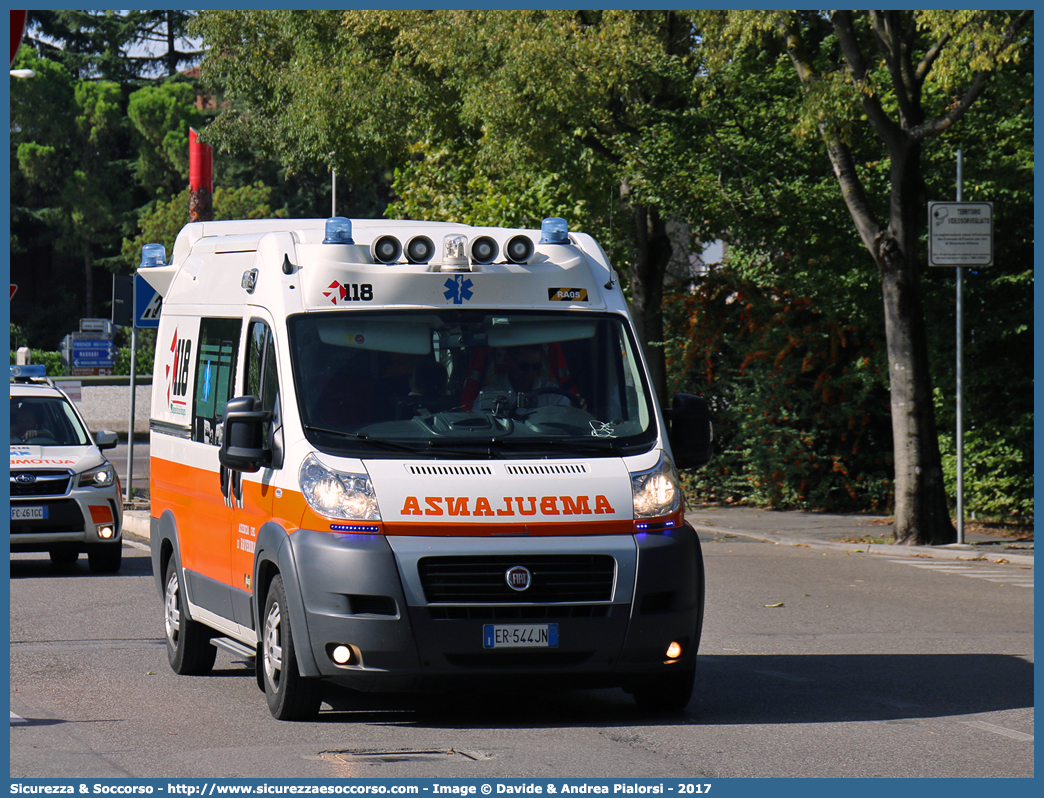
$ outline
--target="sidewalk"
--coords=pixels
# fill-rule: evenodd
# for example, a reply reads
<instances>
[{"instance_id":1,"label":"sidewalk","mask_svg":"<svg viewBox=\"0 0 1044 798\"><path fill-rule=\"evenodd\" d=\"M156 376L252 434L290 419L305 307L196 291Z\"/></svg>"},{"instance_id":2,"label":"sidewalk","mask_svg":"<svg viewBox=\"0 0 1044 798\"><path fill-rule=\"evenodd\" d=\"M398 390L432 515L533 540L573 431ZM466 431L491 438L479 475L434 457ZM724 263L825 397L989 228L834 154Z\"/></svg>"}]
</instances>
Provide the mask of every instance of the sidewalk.
<instances>
[{"instance_id":1,"label":"sidewalk","mask_svg":"<svg viewBox=\"0 0 1044 798\"><path fill-rule=\"evenodd\" d=\"M696 507L687 513L686 518L698 532L713 536L739 536L784 545L825 548L848 552L950 560L1003 559L1016 564L1033 565L1033 542L1023 542L966 530L965 543L942 546L903 546L886 543L844 542L870 536L890 541L892 530L886 518L873 516L808 513L770 510L738 506ZM136 509L124 512L124 533L146 540L150 537L149 511Z\"/></svg>"},{"instance_id":2,"label":"sidewalk","mask_svg":"<svg viewBox=\"0 0 1044 798\"><path fill-rule=\"evenodd\" d=\"M887 518L878 516L810 513L770 510L740 506L701 506L689 510L685 516L698 532L710 535L736 535L782 545L804 546L862 553L937 559L966 560L986 558L991 560L1004 559L1012 563L1033 565L1033 541L1023 541L970 531L966 522L965 543L940 546L906 546L887 543L847 542L869 537L890 541L893 530Z\"/></svg>"}]
</instances>

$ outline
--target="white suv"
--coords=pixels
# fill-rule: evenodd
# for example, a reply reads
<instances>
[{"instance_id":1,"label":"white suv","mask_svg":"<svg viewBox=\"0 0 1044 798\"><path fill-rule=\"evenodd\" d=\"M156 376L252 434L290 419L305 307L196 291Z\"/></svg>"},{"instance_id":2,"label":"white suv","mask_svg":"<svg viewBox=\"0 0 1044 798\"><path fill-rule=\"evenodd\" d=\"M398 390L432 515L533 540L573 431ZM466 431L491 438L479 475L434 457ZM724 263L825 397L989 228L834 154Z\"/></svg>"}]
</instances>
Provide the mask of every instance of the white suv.
<instances>
[{"instance_id":1,"label":"white suv","mask_svg":"<svg viewBox=\"0 0 1044 798\"><path fill-rule=\"evenodd\" d=\"M117 446L116 432L101 431L93 438L67 395L45 378L15 376L30 369L12 367L10 394L11 445L10 450L10 548L12 552L47 551L55 564L72 564L82 551L87 553L90 569L97 573L113 573L120 569L122 557L122 505L120 484L115 469L101 451Z\"/></svg>"}]
</instances>

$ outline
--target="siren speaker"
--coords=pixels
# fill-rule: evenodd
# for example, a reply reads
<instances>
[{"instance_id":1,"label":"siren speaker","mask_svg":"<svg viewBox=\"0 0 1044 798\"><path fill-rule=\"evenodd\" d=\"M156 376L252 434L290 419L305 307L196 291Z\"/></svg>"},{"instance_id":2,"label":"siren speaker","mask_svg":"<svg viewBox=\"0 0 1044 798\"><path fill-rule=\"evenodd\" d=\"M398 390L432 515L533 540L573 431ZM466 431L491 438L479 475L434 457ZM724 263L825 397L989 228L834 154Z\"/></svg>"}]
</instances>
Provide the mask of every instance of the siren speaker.
<instances>
[{"instance_id":1,"label":"siren speaker","mask_svg":"<svg viewBox=\"0 0 1044 798\"><path fill-rule=\"evenodd\" d=\"M470 245L470 258L473 263L484 264L492 263L496 258L499 253L499 247L495 239L489 236L480 236L472 241Z\"/></svg>"},{"instance_id":2,"label":"siren speaker","mask_svg":"<svg viewBox=\"0 0 1044 798\"><path fill-rule=\"evenodd\" d=\"M406 256L408 261L413 264L425 264L429 262L433 256L435 251L434 245L431 239L426 236L420 235L411 239L406 246Z\"/></svg>"},{"instance_id":3,"label":"siren speaker","mask_svg":"<svg viewBox=\"0 0 1044 798\"><path fill-rule=\"evenodd\" d=\"M525 235L520 234L510 239L507 244L505 253L509 261L518 264L526 263L532 256L534 252L534 245L532 239Z\"/></svg>"},{"instance_id":4,"label":"siren speaker","mask_svg":"<svg viewBox=\"0 0 1044 798\"><path fill-rule=\"evenodd\" d=\"M395 263L399 258L402 252L402 246L399 240L395 237L391 235L384 235L373 241L370 248L372 257L378 262L388 264Z\"/></svg>"}]
</instances>

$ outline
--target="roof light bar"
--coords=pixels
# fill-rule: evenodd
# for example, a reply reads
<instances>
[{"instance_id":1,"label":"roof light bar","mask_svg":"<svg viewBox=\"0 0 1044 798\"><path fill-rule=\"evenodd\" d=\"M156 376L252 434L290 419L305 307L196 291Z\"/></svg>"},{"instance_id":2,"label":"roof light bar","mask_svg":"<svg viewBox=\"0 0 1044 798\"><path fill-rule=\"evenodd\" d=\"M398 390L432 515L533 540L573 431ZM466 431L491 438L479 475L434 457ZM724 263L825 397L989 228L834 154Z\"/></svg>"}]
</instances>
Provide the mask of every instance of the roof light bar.
<instances>
[{"instance_id":1,"label":"roof light bar","mask_svg":"<svg viewBox=\"0 0 1044 798\"><path fill-rule=\"evenodd\" d=\"M549 217L542 220L541 225L541 235L540 244L569 244L568 229L568 224L565 219L558 217Z\"/></svg>"},{"instance_id":2,"label":"roof light bar","mask_svg":"<svg viewBox=\"0 0 1044 798\"><path fill-rule=\"evenodd\" d=\"M139 267L156 267L166 265L165 247L162 244L154 243L143 245L142 250L142 259Z\"/></svg>"},{"instance_id":3,"label":"roof light bar","mask_svg":"<svg viewBox=\"0 0 1044 798\"><path fill-rule=\"evenodd\" d=\"M468 237L461 234L449 234L444 237L443 244L442 270L469 270L470 266L468 256Z\"/></svg>"},{"instance_id":4,"label":"roof light bar","mask_svg":"<svg viewBox=\"0 0 1044 798\"><path fill-rule=\"evenodd\" d=\"M355 244L352 235L352 223L350 219L343 217L331 217L326 220L324 244Z\"/></svg>"}]
</instances>

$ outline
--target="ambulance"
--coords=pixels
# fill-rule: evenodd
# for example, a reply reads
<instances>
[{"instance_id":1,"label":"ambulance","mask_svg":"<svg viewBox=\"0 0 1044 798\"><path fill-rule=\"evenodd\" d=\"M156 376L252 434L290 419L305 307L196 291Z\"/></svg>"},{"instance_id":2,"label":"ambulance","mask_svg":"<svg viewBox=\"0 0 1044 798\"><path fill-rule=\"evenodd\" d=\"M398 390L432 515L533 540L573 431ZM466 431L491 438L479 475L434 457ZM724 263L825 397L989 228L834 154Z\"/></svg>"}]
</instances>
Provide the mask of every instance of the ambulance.
<instances>
[{"instance_id":1,"label":"ambulance","mask_svg":"<svg viewBox=\"0 0 1044 798\"><path fill-rule=\"evenodd\" d=\"M139 274L162 296L151 407L151 554L160 595L169 663L178 674L206 674L213 668L218 647L251 660L273 717L292 721L316 717L328 683L359 691L625 688L643 709L681 709L690 702L704 611L704 570L699 538L686 521L678 469L699 467L711 457L711 424L703 398L677 394L669 410L659 408L617 276L598 243L553 216L537 230L472 227L458 223L333 219L200 222L183 228L168 262L162 245L145 245Z\"/></svg>"}]
</instances>

